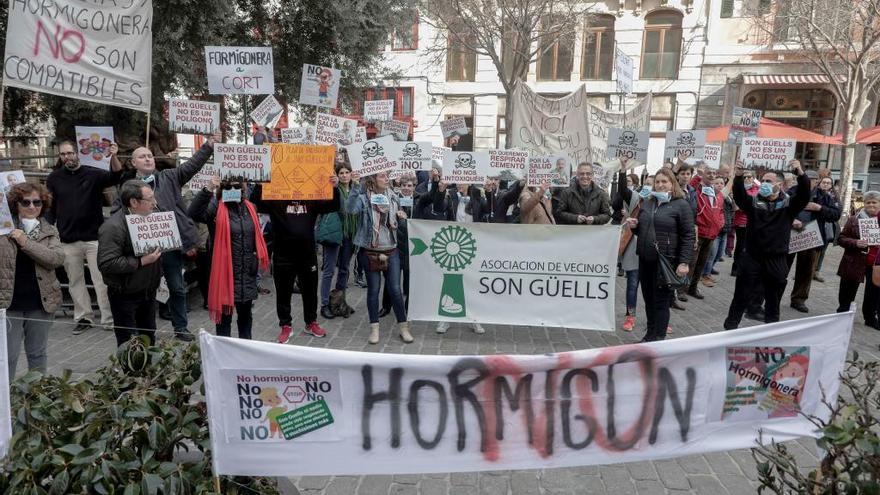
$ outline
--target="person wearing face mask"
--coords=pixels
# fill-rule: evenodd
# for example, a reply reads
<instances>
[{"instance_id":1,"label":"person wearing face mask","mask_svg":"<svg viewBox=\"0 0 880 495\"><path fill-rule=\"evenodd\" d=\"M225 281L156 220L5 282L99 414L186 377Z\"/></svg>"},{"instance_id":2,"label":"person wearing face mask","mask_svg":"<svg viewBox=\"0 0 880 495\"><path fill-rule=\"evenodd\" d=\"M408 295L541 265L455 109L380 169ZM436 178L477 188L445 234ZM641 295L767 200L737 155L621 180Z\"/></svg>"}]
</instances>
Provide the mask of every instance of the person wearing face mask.
<instances>
[{"instance_id":1,"label":"person wearing face mask","mask_svg":"<svg viewBox=\"0 0 880 495\"><path fill-rule=\"evenodd\" d=\"M700 174L692 179L691 185L695 191L696 209L695 220L697 228L697 236L698 242L695 252L693 264L690 268L692 275L691 282L687 294L698 299L703 299L704 297L697 287L702 280L706 286L710 287L714 285L713 281L701 276L709 259L710 251L724 224L724 195L716 193L712 183L716 177L716 171L705 167Z\"/></svg>"},{"instance_id":2,"label":"person wearing face mask","mask_svg":"<svg viewBox=\"0 0 880 495\"><path fill-rule=\"evenodd\" d=\"M332 319L336 316L330 309L330 296L334 273L336 277L335 289L344 293L348 285L349 273L354 247L353 240L357 227L357 216L344 213L344 207L352 191L352 183L358 180L357 174L352 172L350 165L347 160L336 163L335 170L338 181L337 189L339 198L339 206L337 210L323 214L319 221L318 232L320 233L323 226L331 225L336 222L341 233L340 242L336 243L329 239L319 240L323 250L322 265L322 274L320 286L321 307L320 312L321 316L327 319Z\"/></svg>"},{"instance_id":3,"label":"person wearing face mask","mask_svg":"<svg viewBox=\"0 0 880 495\"><path fill-rule=\"evenodd\" d=\"M872 281L872 270L877 257L880 246L874 245L869 245L867 240L861 239L859 225L859 220L874 218L880 213L880 191L868 191L863 196L864 206L858 213L849 217L838 238L838 243L844 250L837 273L840 278L837 313L849 311L850 306L855 299L860 284L865 281L864 296L861 309L865 325L880 330L880 288Z\"/></svg>"},{"instance_id":4,"label":"person wearing face mask","mask_svg":"<svg viewBox=\"0 0 880 495\"><path fill-rule=\"evenodd\" d=\"M832 222L826 222L822 229L825 234L823 246L820 248L815 270L814 271L813 280L822 283L826 282L820 273L823 267L826 252L829 245L835 242L838 238L840 230L840 226L837 220ZM839 197L833 186L833 179L829 176L820 176L818 188L838 206L842 210Z\"/></svg>"},{"instance_id":5,"label":"person wearing face mask","mask_svg":"<svg viewBox=\"0 0 880 495\"><path fill-rule=\"evenodd\" d=\"M782 173L778 171L764 173L757 197L752 197L747 194L744 186L742 162L738 162L733 187L734 202L748 217L746 243L736 281L734 296L724 323L725 330L737 328L747 307L753 303L753 297L757 287L761 288L764 294L764 322L769 323L779 321L779 306L786 283L788 270L787 261L792 223L810 200L809 181L798 160L791 160L790 167L797 176L798 188L794 196L789 196L782 190L783 180Z\"/></svg>"},{"instance_id":6,"label":"person wearing face mask","mask_svg":"<svg viewBox=\"0 0 880 495\"><path fill-rule=\"evenodd\" d=\"M622 329L628 332L633 330L636 322L635 316L638 298L639 276L639 259L636 253L638 240L633 229L622 228L618 252L620 268L624 272L626 279L626 311ZM634 174L626 175L625 167L621 167L618 178L618 185L627 182L627 189L621 189L618 195L620 199L620 208L623 212L623 223L628 218L638 218L641 211L642 201L650 197L652 190L651 186L641 186L636 191L635 187L639 184L638 176ZM622 160L624 166L626 161Z\"/></svg>"},{"instance_id":7,"label":"person wearing face mask","mask_svg":"<svg viewBox=\"0 0 880 495\"><path fill-rule=\"evenodd\" d=\"M159 171L156 167L156 160L151 151L144 146L133 150L131 162L136 172L134 179L143 181L153 190L158 211L174 211L183 246L181 250L166 251L161 257L162 268L169 291L168 307L176 338L185 341L192 341L195 337L188 331L187 302L187 288L182 273L186 257L195 257L199 243L199 235L194 221L186 215L186 211L181 193L181 187L191 180L203 167L213 153L213 144L222 140L222 134L218 131L206 139L201 148L188 160L179 166Z\"/></svg>"},{"instance_id":8,"label":"person wearing face mask","mask_svg":"<svg viewBox=\"0 0 880 495\"><path fill-rule=\"evenodd\" d=\"M23 341L28 362L28 369L47 373L47 342L54 315L62 300L62 294L54 271L64 263L64 252L59 237L58 230L43 218L43 212L50 208L51 198L48 189L41 185L30 183L20 183L12 187L6 196L13 219L14 229L9 234L0 236L0 308L6 309L7 343L9 378L14 377L21 348Z\"/></svg>"},{"instance_id":9,"label":"person wearing face mask","mask_svg":"<svg viewBox=\"0 0 880 495\"><path fill-rule=\"evenodd\" d=\"M188 212L189 216L196 221L208 225L212 241L211 270L209 285L208 308L209 317L215 323L217 336L230 336L233 309L237 316L238 337L244 339L251 339L253 302L258 298L257 273L268 270L269 262L268 252L255 206L242 195L247 185L240 178L221 181L219 177L213 177L210 189L202 189L191 202Z\"/></svg>"},{"instance_id":10,"label":"person wearing face mask","mask_svg":"<svg viewBox=\"0 0 880 495\"><path fill-rule=\"evenodd\" d=\"M46 211L47 219L57 227L65 256L64 265L69 284L68 288L74 307L74 319L77 323L73 330L73 335L79 335L92 327L92 304L86 283L83 265L87 264L100 311L100 321L106 330L112 329L112 314L107 295L107 289L101 277L97 262L98 231L103 221L104 189L117 185L122 177L122 166L116 156L118 148L114 142L110 148L110 172L94 167L81 165L75 144L69 141L59 143L59 156L56 169L47 176L46 185L53 198L51 206Z\"/></svg>"},{"instance_id":11,"label":"person wearing face mask","mask_svg":"<svg viewBox=\"0 0 880 495\"><path fill-rule=\"evenodd\" d=\"M728 233L731 227L733 219L733 201L728 189L725 186L725 180L720 177L716 177L712 184L717 197L723 198L723 203L724 223L719 234L710 250L706 265L703 271L702 275L704 282L714 285L715 281L711 276L720 274L715 269L715 265L722 260L725 252Z\"/></svg>"},{"instance_id":12,"label":"person wearing face mask","mask_svg":"<svg viewBox=\"0 0 880 495\"><path fill-rule=\"evenodd\" d=\"M593 166L588 163L582 163L577 166L576 179L572 185L562 191L553 213L556 220L560 224L583 225L601 225L610 222L611 218L610 200L608 194L593 181L594 175Z\"/></svg>"},{"instance_id":13,"label":"person wearing face mask","mask_svg":"<svg viewBox=\"0 0 880 495\"><path fill-rule=\"evenodd\" d=\"M644 301L647 327L643 342L664 340L669 330L670 309L674 292L660 284L660 256L664 256L675 268L678 277L686 276L689 272L689 265L694 252L694 221L693 212L671 170L663 168L655 174L653 189L642 204L637 218L628 217L625 224L634 230L637 236L637 244L636 253L639 259L638 273Z\"/></svg>"},{"instance_id":14,"label":"person wearing face mask","mask_svg":"<svg viewBox=\"0 0 880 495\"><path fill-rule=\"evenodd\" d=\"M415 218L413 209L416 202L415 194L415 175L406 175L399 179L400 186L398 193L400 208L406 215L398 219L397 244L401 265L404 305L408 313L409 287L410 283L408 231L407 222L409 218ZM393 309L393 302L386 283L383 292L382 306L378 316L383 317L391 313Z\"/></svg>"}]
</instances>

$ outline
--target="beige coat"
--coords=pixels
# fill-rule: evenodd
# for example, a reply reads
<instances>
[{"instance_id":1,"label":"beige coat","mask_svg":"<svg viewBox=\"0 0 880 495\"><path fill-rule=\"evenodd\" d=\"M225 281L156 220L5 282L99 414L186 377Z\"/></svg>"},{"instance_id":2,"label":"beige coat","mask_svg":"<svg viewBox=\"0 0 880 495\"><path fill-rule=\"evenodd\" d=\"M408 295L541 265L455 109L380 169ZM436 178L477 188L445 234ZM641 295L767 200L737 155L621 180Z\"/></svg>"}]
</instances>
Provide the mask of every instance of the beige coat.
<instances>
[{"instance_id":1,"label":"beige coat","mask_svg":"<svg viewBox=\"0 0 880 495\"><path fill-rule=\"evenodd\" d=\"M32 258L35 263L35 269L44 310L49 313L54 313L58 308L62 299L60 285L55 274L55 269L63 265L64 257L57 228L40 218L40 234L36 240L28 239L25 245L21 247L22 251ZM18 243L8 235L2 235L0 239L0 308L8 308L12 301L15 274L16 258L19 247Z\"/></svg>"},{"instance_id":2,"label":"beige coat","mask_svg":"<svg viewBox=\"0 0 880 495\"><path fill-rule=\"evenodd\" d=\"M525 224L556 224L552 211L552 204L550 199L538 194L538 192L531 192L528 188L524 188L520 196L520 223Z\"/></svg>"}]
</instances>

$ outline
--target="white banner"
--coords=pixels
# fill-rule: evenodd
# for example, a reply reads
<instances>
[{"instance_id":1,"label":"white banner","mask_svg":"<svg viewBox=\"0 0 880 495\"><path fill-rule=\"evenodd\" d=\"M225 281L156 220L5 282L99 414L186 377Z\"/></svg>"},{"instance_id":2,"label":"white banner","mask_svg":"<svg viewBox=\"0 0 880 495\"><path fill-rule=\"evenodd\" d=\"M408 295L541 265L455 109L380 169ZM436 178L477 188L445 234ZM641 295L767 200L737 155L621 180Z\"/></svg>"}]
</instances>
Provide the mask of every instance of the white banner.
<instances>
[{"instance_id":1,"label":"white banner","mask_svg":"<svg viewBox=\"0 0 880 495\"><path fill-rule=\"evenodd\" d=\"M732 111L731 124L729 128L727 143L731 144L741 144L744 137L756 137L762 114L761 110L738 107L734 106Z\"/></svg>"},{"instance_id":2,"label":"white banner","mask_svg":"<svg viewBox=\"0 0 880 495\"><path fill-rule=\"evenodd\" d=\"M401 153L403 143L397 143L390 135L362 143L352 144L345 147L353 172L357 172L363 177L377 174L381 172L389 172L398 168L397 158Z\"/></svg>"},{"instance_id":3,"label":"white banner","mask_svg":"<svg viewBox=\"0 0 880 495\"><path fill-rule=\"evenodd\" d=\"M527 186L534 187L540 187L546 182L550 183L551 187L569 187L572 175L571 165L566 155L554 155L552 156L531 157L529 160L529 168L527 182Z\"/></svg>"},{"instance_id":4,"label":"white banner","mask_svg":"<svg viewBox=\"0 0 880 495\"><path fill-rule=\"evenodd\" d=\"M679 159L693 164L696 160L703 160L706 135L706 130L676 130L666 131L664 159L673 163Z\"/></svg>"},{"instance_id":5,"label":"white banner","mask_svg":"<svg viewBox=\"0 0 880 495\"><path fill-rule=\"evenodd\" d=\"M880 226L876 217L872 217L870 218L859 218L858 223L860 239L866 241L868 245L874 246L875 245L880 245Z\"/></svg>"},{"instance_id":6,"label":"white banner","mask_svg":"<svg viewBox=\"0 0 880 495\"><path fill-rule=\"evenodd\" d=\"M609 160L616 160L621 157L625 157L629 159L642 163L647 163L648 151L650 136L649 131L638 131L616 128L609 128L608 133L606 158Z\"/></svg>"},{"instance_id":7,"label":"white banner","mask_svg":"<svg viewBox=\"0 0 880 495\"><path fill-rule=\"evenodd\" d=\"M169 115L169 127L172 132L199 135L209 135L220 129L220 103L194 100L170 99L168 107Z\"/></svg>"},{"instance_id":8,"label":"white banner","mask_svg":"<svg viewBox=\"0 0 880 495\"><path fill-rule=\"evenodd\" d=\"M78 150L78 158L81 164L98 168L109 171L111 158L110 149L114 141L114 132L112 127L89 127L75 126L75 130Z\"/></svg>"},{"instance_id":9,"label":"white banner","mask_svg":"<svg viewBox=\"0 0 880 495\"><path fill-rule=\"evenodd\" d=\"M159 211L145 216L134 214L125 216L135 257L139 257L158 249L163 252L182 248L182 243L174 211Z\"/></svg>"},{"instance_id":10,"label":"white banner","mask_svg":"<svg viewBox=\"0 0 880 495\"><path fill-rule=\"evenodd\" d=\"M489 176L489 152L485 151L460 152L452 151L448 151L443 154L443 166L442 177L444 181L450 184L477 184L481 185L485 183Z\"/></svg>"},{"instance_id":11,"label":"white banner","mask_svg":"<svg viewBox=\"0 0 880 495\"><path fill-rule=\"evenodd\" d=\"M385 100L373 100L364 102L363 117L365 122L371 123L383 121L388 121L392 120L394 108L394 99L387 99Z\"/></svg>"},{"instance_id":12,"label":"white banner","mask_svg":"<svg viewBox=\"0 0 880 495\"><path fill-rule=\"evenodd\" d=\"M333 144L339 146L347 146L355 142L357 121L355 120L323 113L318 113L316 117L315 134L315 144L324 145L328 145Z\"/></svg>"},{"instance_id":13,"label":"white banner","mask_svg":"<svg viewBox=\"0 0 880 495\"><path fill-rule=\"evenodd\" d=\"M411 273L421 289L410 294L409 316L414 320L493 323L512 325L529 325L614 331L614 298L617 252L620 234L620 226L596 226L576 228L552 225L512 225L479 223L459 224L446 222L413 220L407 223L409 228Z\"/></svg>"},{"instance_id":14,"label":"white banner","mask_svg":"<svg viewBox=\"0 0 880 495\"><path fill-rule=\"evenodd\" d=\"M7 455L10 442L12 435L10 391L10 383L14 377L9 375L9 365L7 345L7 322L5 309L0 309L0 459L2 459Z\"/></svg>"},{"instance_id":15,"label":"white banner","mask_svg":"<svg viewBox=\"0 0 880 495\"><path fill-rule=\"evenodd\" d=\"M315 138L315 129L311 126L304 126L300 127L294 127L281 129L281 137L282 143L289 144L314 144Z\"/></svg>"},{"instance_id":16,"label":"white banner","mask_svg":"<svg viewBox=\"0 0 880 495\"><path fill-rule=\"evenodd\" d=\"M251 112L250 117L257 125L265 127L274 127L283 115L284 108L273 95L269 95Z\"/></svg>"},{"instance_id":17,"label":"white banner","mask_svg":"<svg viewBox=\"0 0 880 495\"><path fill-rule=\"evenodd\" d=\"M812 221L803 226L802 230L799 231L792 229L790 233L790 237L789 254L793 254L802 251L823 246L823 239L817 221Z\"/></svg>"},{"instance_id":18,"label":"white banner","mask_svg":"<svg viewBox=\"0 0 880 495\"><path fill-rule=\"evenodd\" d=\"M704 151L703 160L709 168L716 170L721 166L721 160L722 146L716 145L706 144L703 149Z\"/></svg>"},{"instance_id":19,"label":"white banner","mask_svg":"<svg viewBox=\"0 0 880 495\"><path fill-rule=\"evenodd\" d=\"M776 170L787 170L789 162L794 158L796 146L796 141L789 139L761 138L743 137L740 149L740 158L743 162L745 167L754 169L761 168Z\"/></svg>"},{"instance_id":20,"label":"white banner","mask_svg":"<svg viewBox=\"0 0 880 495\"><path fill-rule=\"evenodd\" d=\"M208 85L210 94L274 94L273 54L271 47L242 47L206 46L205 51Z\"/></svg>"},{"instance_id":21,"label":"white banner","mask_svg":"<svg viewBox=\"0 0 880 495\"><path fill-rule=\"evenodd\" d=\"M828 408L821 403L823 390L831 404L836 402L854 314L842 313L644 344L533 355L448 356L369 353L294 346L200 334L201 348L214 473L220 475L276 476L435 473L537 469L644 461L754 447L760 431L764 442L779 442L817 435L815 426L798 413L828 418Z\"/></svg>"},{"instance_id":22,"label":"white banner","mask_svg":"<svg viewBox=\"0 0 880 495\"><path fill-rule=\"evenodd\" d=\"M122 2L85 2L79 0L25 1L9 1L3 79L3 84L24 89L149 112L151 93L152 53L152 0Z\"/></svg>"},{"instance_id":23,"label":"white banner","mask_svg":"<svg viewBox=\"0 0 880 495\"><path fill-rule=\"evenodd\" d=\"M329 108L335 108L337 103L341 77L341 71L336 69L308 64L304 64L302 73L299 104L310 105Z\"/></svg>"},{"instance_id":24,"label":"white banner","mask_svg":"<svg viewBox=\"0 0 880 495\"><path fill-rule=\"evenodd\" d=\"M228 144L217 143L214 146L214 162L219 168L219 173L222 179L242 178L247 181L260 182L269 182L271 178L271 172L272 168L270 147L265 145Z\"/></svg>"},{"instance_id":25,"label":"white banner","mask_svg":"<svg viewBox=\"0 0 880 495\"><path fill-rule=\"evenodd\" d=\"M511 150L489 150L489 177L496 178L507 181L513 181L525 178L527 172L527 168L529 157L529 153L525 151Z\"/></svg>"}]
</instances>

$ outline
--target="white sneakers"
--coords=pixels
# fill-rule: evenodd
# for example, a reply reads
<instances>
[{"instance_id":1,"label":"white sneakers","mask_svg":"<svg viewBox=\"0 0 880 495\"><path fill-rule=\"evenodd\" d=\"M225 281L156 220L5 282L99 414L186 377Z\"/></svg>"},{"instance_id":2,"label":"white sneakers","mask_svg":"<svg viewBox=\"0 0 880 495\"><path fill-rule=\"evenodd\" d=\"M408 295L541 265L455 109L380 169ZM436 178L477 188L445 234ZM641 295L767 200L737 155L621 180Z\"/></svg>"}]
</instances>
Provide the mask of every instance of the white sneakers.
<instances>
[{"instance_id":1,"label":"white sneakers","mask_svg":"<svg viewBox=\"0 0 880 495\"><path fill-rule=\"evenodd\" d=\"M445 334L450 327L450 323L445 321L440 321L436 328L436 333L441 334ZM485 330L480 323L474 322L470 324L475 334L484 334Z\"/></svg>"}]
</instances>

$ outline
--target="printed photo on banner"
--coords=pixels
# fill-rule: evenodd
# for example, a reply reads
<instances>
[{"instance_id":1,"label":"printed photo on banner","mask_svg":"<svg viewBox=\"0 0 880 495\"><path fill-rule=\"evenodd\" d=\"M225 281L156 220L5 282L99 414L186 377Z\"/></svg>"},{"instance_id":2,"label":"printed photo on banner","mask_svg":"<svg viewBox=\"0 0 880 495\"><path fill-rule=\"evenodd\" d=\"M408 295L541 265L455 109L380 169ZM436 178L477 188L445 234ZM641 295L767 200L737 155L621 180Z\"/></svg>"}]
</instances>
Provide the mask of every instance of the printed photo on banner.
<instances>
[{"instance_id":1,"label":"printed photo on banner","mask_svg":"<svg viewBox=\"0 0 880 495\"><path fill-rule=\"evenodd\" d=\"M214 148L214 163L219 167L221 179L226 180L237 178L254 182L267 182L271 180L272 163L270 149L268 145L252 145L215 143Z\"/></svg>"},{"instance_id":2,"label":"printed photo on banner","mask_svg":"<svg viewBox=\"0 0 880 495\"><path fill-rule=\"evenodd\" d=\"M706 134L706 130L676 130L666 131L665 144L664 160L676 163L678 159L692 164L696 161L703 159Z\"/></svg>"},{"instance_id":3,"label":"printed photo on banner","mask_svg":"<svg viewBox=\"0 0 880 495\"><path fill-rule=\"evenodd\" d=\"M720 167L721 163L722 146L718 145L706 144L703 149L704 149L703 162L710 168L716 170Z\"/></svg>"},{"instance_id":4,"label":"printed photo on banner","mask_svg":"<svg viewBox=\"0 0 880 495\"><path fill-rule=\"evenodd\" d=\"M398 167L389 172L389 178L394 179L407 175L414 175L419 171L427 171L431 169L433 148L430 142L395 142L393 150L397 153L395 159Z\"/></svg>"},{"instance_id":5,"label":"printed photo on banner","mask_svg":"<svg viewBox=\"0 0 880 495\"><path fill-rule=\"evenodd\" d=\"M394 99L386 99L384 100L373 100L364 102L363 113L364 122L372 123L392 120L394 108Z\"/></svg>"},{"instance_id":6,"label":"printed photo on banner","mask_svg":"<svg viewBox=\"0 0 880 495\"><path fill-rule=\"evenodd\" d=\"M151 0L123 2L83 2L79 0L55 0L47 2L10 1L8 9L3 85L147 112L150 111L152 65L152 26L153 12Z\"/></svg>"},{"instance_id":7,"label":"printed photo on banner","mask_svg":"<svg viewBox=\"0 0 880 495\"><path fill-rule=\"evenodd\" d=\"M489 153L486 151L475 151L465 152L449 151L444 153L443 162L443 171L442 176L444 181L448 184L484 184L489 177Z\"/></svg>"},{"instance_id":8,"label":"printed photo on banner","mask_svg":"<svg viewBox=\"0 0 880 495\"><path fill-rule=\"evenodd\" d=\"M823 246L824 244L818 222L814 220L804 225L801 230L792 229L790 233L790 237L789 254L793 254L798 252Z\"/></svg>"},{"instance_id":9,"label":"printed photo on banner","mask_svg":"<svg viewBox=\"0 0 880 495\"><path fill-rule=\"evenodd\" d=\"M182 243L174 211L162 212L155 212L145 216L141 215L129 215L125 216L135 256L139 257L158 249L163 252L182 248Z\"/></svg>"},{"instance_id":10,"label":"printed photo on banner","mask_svg":"<svg viewBox=\"0 0 880 495\"><path fill-rule=\"evenodd\" d=\"M210 188L212 178L220 174L219 168L213 163L206 163L201 169L186 185L191 191L198 191L204 188Z\"/></svg>"},{"instance_id":11,"label":"printed photo on banner","mask_svg":"<svg viewBox=\"0 0 880 495\"><path fill-rule=\"evenodd\" d=\"M453 117L440 122L441 130L443 137L447 139L454 136L463 136L469 134L469 130L464 117Z\"/></svg>"},{"instance_id":12,"label":"printed photo on banner","mask_svg":"<svg viewBox=\"0 0 880 495\"><path fill-rule=\"evenodd\" d=\"M220 129L220 107L219 103L195 100L175 99L170 99L168 106L169 130L176 133L200 135L210 135Z\"/></svg>"},{"instance_id":13,"label":"printed photo on banner","mask_svg":"<svg viewBox=\"0 0 880 495\"><path fill-rule=\"evenodd\" d=\"M99 168L105 170L110 170L110 163L111 157L110 150L114 140L114 133L112 127L86 127L76 126L75 129L80 164Z\"/></svg>"},{"instance_id":14,"label":"printed photo on banner","mask_svg":"<svg viewBox=\"0 0 880 495\"><path fill-rule=\"evenodd\" d=\"M569 187L572 175L572 168L567 155L560 154L550 156L530 157L529 162L529 170L527 178L527 186L532 187L541 187L545 182L549 182L552 187Z\"/></svg>"},{"instance_id":15,"label":"printed photo on banner","mask_svg":"<svg viewBox=\"0 0 880 495\"><path fill-rule=\"evenodd\" d=\"M810 347L727 347L726 394L721 420L742 421L797 417L801 411L801 400L804 394L810 363Z\"/></svg>"},{"instance_id":16,"label":"printed photo on banner","mask_svg":"<svg viewBox=\"0 0 880 495\"><path fill-rule=\"evenodd\" d=\"M336 154L336 146L325 146L274 143L270 145L272 169L272 178L270 182L262 185L262 200L285 200L294 201L317 200L329 200L333 198L333 188L330 182L330 178L334 173L334 162Z\"/></svg>"},{"instance_id":17,"label":"printed photo on banner","mask_svg":"<svg viewBox=\"0 0 880 495\"><path fill-rule=\"evenodd\" d=\"M529 153L525 151L513 150L489 150L489 177L507 181L512 181L524 179L527 173L527 169L529 157Z\"/></svg>"},{"instance_id":18,"label":"printed photo on banner","mask_svg":"<svg viewBox=\"0 0 880 495\"><path fill-rule=\"evenodd\" d=\"M339 146L347 146L354 143L356 134L357 120L344 118L322 113L318 113L316 117L315 136L315 143L321 145L327 145L331 144Z\"/></svg>"},{"instance_id":19,"label":"printed photo on banner","mask_svg":"<svg viewBox=\"0 0 880 495\"><path fill-rule=\"evenodd\" d=\"M13 219L7 198L7 193L5 190L0 192L0 235L5 235L10 233L15 228Z\"/></svg>"},{"instance_id":20,"label":"printed photo on banner","mask_svg":"<svg viewBox=\"0 0 880 495\"><path fill-rule=\"evenodd\" d=\"M315 144L314 141L315 131L313 126L303 126L301 127L294 127L281 129L281 142L287 144Z\"/></svg>"},{"instance_id":21,"label":"printed photo on banner","mask_svg":"<svg viewBox=\"0 0 880 495\"><path fill-rule=\"evenodd\" d=\"M762 168L774 170L788 170L788 164L795 156L796 141L789 139L761 138L744 137L740 149L740 157L745 167L753 169Z\"/></svg>"},{"instance_id":22,"label":"printed photo on banner","mask_svg":"<svg viewBox=\"0 0 880 495\"><path fill-rule=\"evenodd\" d=\"M205 46L205 52L209 94L273 94L275 90L274 86L273 55L271 47L249 47Z\"/></svg>"},{"instance_id":23,"label":"printed photo on banner","mask_svg":"<svg viewBox=\"0 0 880 495\"><path fill-rule=\"evenodd\" d=\"M269 127L274 127L283 116L284 108L273 95L269 95L251 112L250 117L258 126Z\"/></svg>"},{"instance_id":24,"label":"printed photo on banner","mask_svg":"<svg viewBox=\"0 0 880 495\"><path fill-rule=\"evenodd\" d=\"M625 157L630 160L642 163L647 163L648 149L650 134L648 131L639 131L617 128L608 128L608 134L606 159L613 160Z\"/></svg>"},{"instance_id":25,"label":"printed photo on banner","mask_svg":"<svg viewBox=\"0 0 880 495\"><path fill-rule=\"evenodd\" d=\"M880 245L880 226L876 217L872 217L870 218L859 218L858 223L860 239L865 241L871 246Z\"/></svg>"},{"instance_id":26,"label":"printed photo on banner","mask_svg":"<svg viewBox=\"0 0 880 495\"><path fill-rule=\"evenodd\" d=\"M741 144L745 137L756 137L762 114L761 110L738 107L733 107L731 122L729 130L727 143L732 144Z\"/></svg>"},{"instance_id":27,"label":"printed photo on banner","mask_svg":"<svg viewBox=\"0 0 880 495\"><path fill-rule=\"evenodd\" d=\"M0 172L0 191L4 191L8 192L10 188L16 184L27 182L26 181L24 174L22 170L15 170L11 171L5 172Z\"/></svg>"},{"instance_id":28,"label":"printed photo on banner","mask_svg":"<svg viewBox=\"0 0 880 495\"><path fill-rule=\"evenodd\" d=\"M302 73L299 104L310 105L329 108L336 108L340 84L342 75L340 70L308 64L304 64Z\"/></svg>"},{"instance_id":29,"label":"printed photo on banner","mask_svg":"<svg viewBox=\"0 0 880 495\"><path fill-rule=\"evenodd\" d=\"M401 121L390 120L377 123L378 131L378 137L382 137L390 135L394 137L395 140L400 141L406 141L409 139L410 123Z\"/></svg>"},{"instance_id":30,"label":"printed photo on banner","mask_svg":"<svg viewBox=\"0 0 880 495\"><path fill-rule=\"evenodd\" d=\"M389 172L398 168L397 158L401 155L402 143L397 142L389 136L370 140L363 143L353 144L345 147L353 172L357 172L362 178L382 172Z\"/></svg>"}]
</instances>

